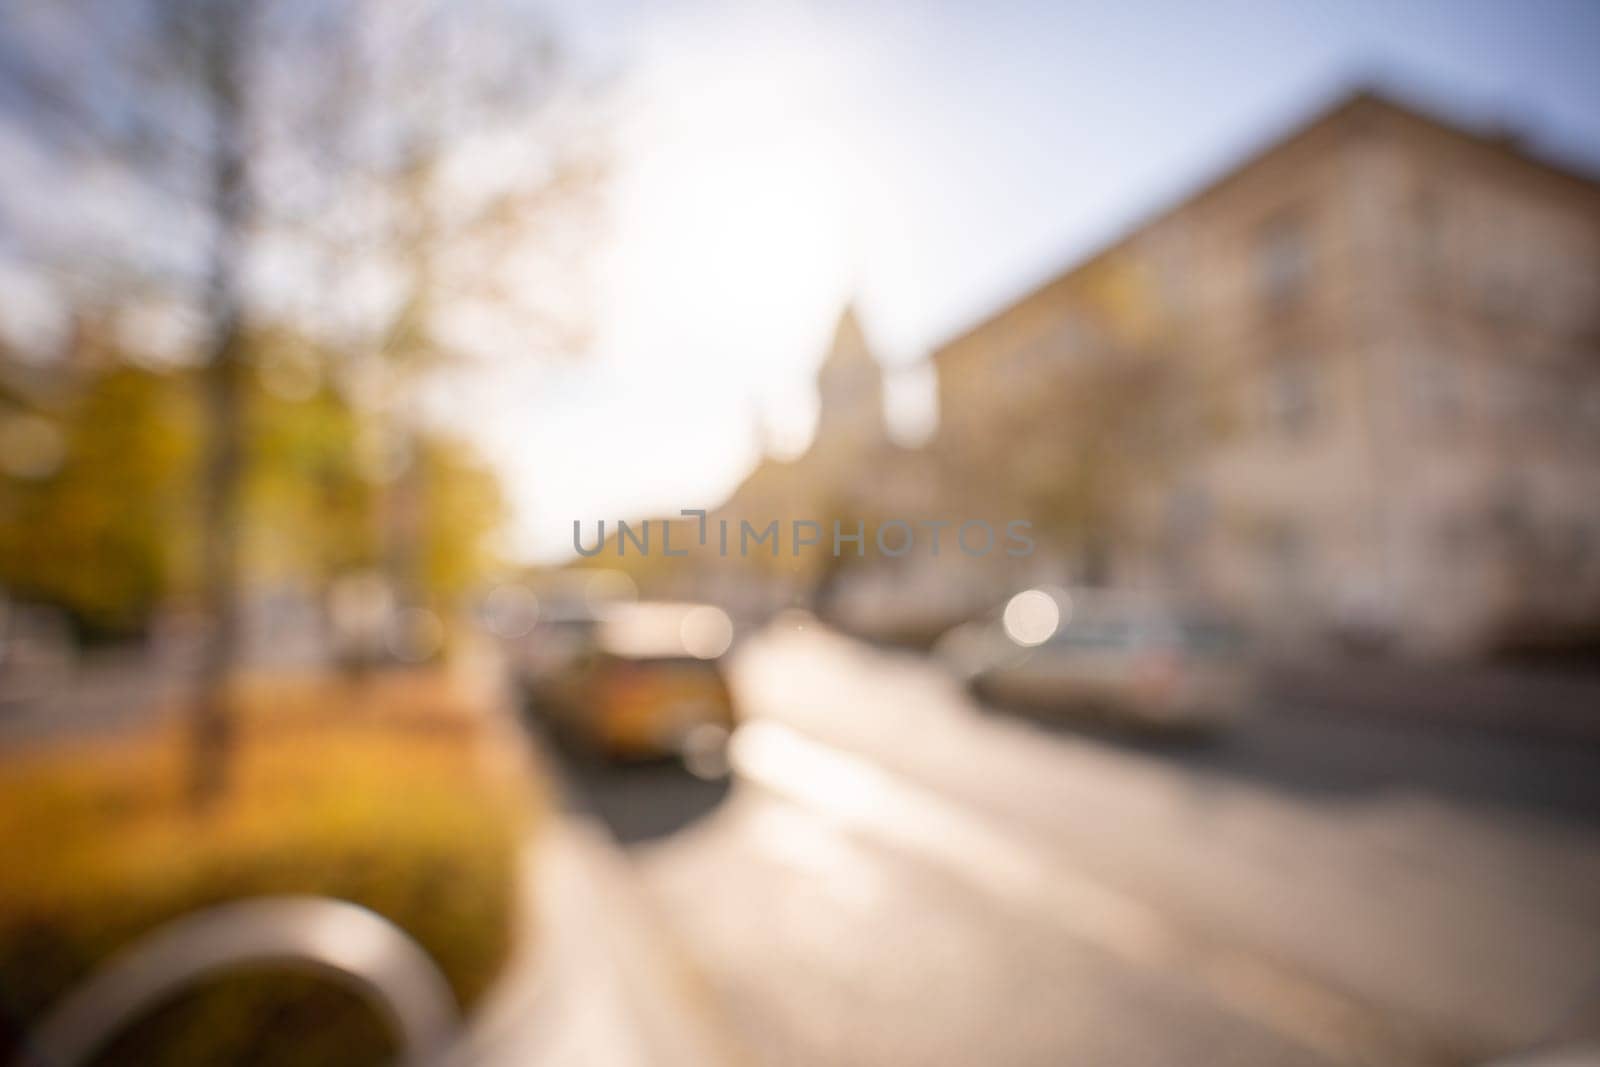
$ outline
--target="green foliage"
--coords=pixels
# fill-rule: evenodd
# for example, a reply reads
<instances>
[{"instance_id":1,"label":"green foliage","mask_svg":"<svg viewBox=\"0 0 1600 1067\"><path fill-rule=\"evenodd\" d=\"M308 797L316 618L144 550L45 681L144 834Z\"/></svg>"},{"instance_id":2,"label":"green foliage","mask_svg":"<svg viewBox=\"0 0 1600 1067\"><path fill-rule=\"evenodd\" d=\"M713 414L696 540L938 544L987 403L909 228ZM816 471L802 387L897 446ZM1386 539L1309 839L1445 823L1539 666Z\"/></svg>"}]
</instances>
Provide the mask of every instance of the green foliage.
<instances>
[{"instance_id":1,"label":"green foliage","mask_svg":"<svg viewBox=\"0 0 1600 1067\"><path fill-rule=\"evenodd\" d=\"M320 374L338 358L337 353L315 352L295 339L267 335L252 344L253 363L260 369L251 398L245 513L249 570L257 577L302 576L315 586L348 571L372 566L377 556L377 489L360 462L361 419L339 392L322 382ZM290 360L311 379L303 391L287 395L270 387L278 375L272 368Z\"/></svg>"},{"instance_id":2,"label":"green foliage","mask_svg":"<svg viewBox=\"0 0 1600 1067\"><path fill-rule=\"evenodd\" d=\"M121 364L95 372L66 401L36 413L55 425L64 441L60 468L44 477L0 477L0 585L16 597L63 605L90 635L134 631L175 584L176 562L192 545L182 476L193 465L197 436L194 404L183 378Z\"/></svg>"},{"instance_id":3,"label":"green foliage","mask_svg":"<svg viewBox=\"0 0 1600 1067\"><path fill-rule=\"evenodd\" d=\"M22 600L58 605L68 611L84 635L114 637L139 633L161 605L191 596L197 586L200 542L197 483L204 446L196 372L184 369L163 371L100 357L64 374L48 405L0 395L0 417L44 419L62 439L62 460L49 471L0 474L0 592ZM341 574L373 567L380 558L382 487L362 446L375 427L326 378L344 353L318 350L295 336L263 330L251 338L243 515L246 582L296 580L314 591ZM505 512L495 475L462 443L433 434L420 441L425 594L440 603L467 590L491 562L490 541Z\"/></svg>"},{"instance_id":4,"label":"green foliage","mask_svg":"<svg viewBox=\"0 0 1600 1067\"><path fill-rule=\"evenodd\" d=\"M465 445L442 437L425 442L422 452L423 475L427 505L425 524L426 554L425 577L431 595L443 599L461 595L495 563L491 539L505 517L505 500L493 472Z\"/></svg>"}]
</instances>

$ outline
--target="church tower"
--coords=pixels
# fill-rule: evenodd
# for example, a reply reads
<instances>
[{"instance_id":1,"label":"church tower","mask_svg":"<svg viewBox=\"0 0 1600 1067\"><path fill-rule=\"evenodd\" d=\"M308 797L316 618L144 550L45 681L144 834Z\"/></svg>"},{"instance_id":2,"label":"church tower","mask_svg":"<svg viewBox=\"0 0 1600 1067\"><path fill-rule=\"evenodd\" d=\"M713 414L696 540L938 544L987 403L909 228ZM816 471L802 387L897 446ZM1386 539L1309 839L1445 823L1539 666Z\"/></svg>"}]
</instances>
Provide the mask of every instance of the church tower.
<instances>
[{"instance_id":1,"label":"church tower","mask_svg":"<svg viewBox=\"0 0 1600 1067\"><path fill-rule=\"evenodd\" d=\"M886 425L882 368L872 354L853 306L847 306L836 327L829 352L818 373L819 409L813 451L835 454L869 447L886 439Z\"/></svg>"}]
</instances>

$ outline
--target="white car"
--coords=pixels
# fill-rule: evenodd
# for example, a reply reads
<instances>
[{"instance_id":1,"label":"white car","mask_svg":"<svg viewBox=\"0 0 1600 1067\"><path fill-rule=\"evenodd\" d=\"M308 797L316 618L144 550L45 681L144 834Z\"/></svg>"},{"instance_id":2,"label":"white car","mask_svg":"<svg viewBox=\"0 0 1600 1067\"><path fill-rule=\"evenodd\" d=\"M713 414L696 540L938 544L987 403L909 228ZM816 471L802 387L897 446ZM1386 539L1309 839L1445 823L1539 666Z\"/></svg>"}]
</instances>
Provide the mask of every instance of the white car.
<instances>
[{"instance_id":1,"label":"white car","mask_svg":"<svg viewBox=\"0 0 1600 1067\"><path fill-rule=\"evenodd\" d=\"M1048 713L1095 717L1134 726L1174 730L1208 730L1229 725L1249 711L1257 683L1244 629L1217 612L1181 606L1155 596L1118 591L1035 589L1017 594L1000 610L948 632L934 650L981 700Z\"/></svg>"}]
</instances>

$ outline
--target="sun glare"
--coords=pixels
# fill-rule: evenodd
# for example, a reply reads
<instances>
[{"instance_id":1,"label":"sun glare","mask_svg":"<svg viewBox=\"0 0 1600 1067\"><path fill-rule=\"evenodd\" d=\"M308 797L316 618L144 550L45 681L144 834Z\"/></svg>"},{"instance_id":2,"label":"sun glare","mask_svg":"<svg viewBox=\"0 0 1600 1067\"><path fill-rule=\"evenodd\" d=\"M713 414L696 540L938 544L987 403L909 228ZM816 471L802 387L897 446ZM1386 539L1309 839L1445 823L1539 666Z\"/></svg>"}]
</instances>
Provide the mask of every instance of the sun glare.
<instances>
[{"instance_id":1,"label":"sun glare","mask_svg":"<svg viewBox=\"0 0 1600 1067\"><path fill-rule=\"evenodd\" d=\"M692 358L744 363L782 332L805 328L820 308L837 301L849 271L848 206L831 158L834 153L823 138L781 128L749 132L727 130L727 142L696 151L680 145L641 158L618 198L624 238L613 251L613 281L632 321L617 324L620 330L646 335L693 338L698 349Z\"/></svg>"}]
</instances>

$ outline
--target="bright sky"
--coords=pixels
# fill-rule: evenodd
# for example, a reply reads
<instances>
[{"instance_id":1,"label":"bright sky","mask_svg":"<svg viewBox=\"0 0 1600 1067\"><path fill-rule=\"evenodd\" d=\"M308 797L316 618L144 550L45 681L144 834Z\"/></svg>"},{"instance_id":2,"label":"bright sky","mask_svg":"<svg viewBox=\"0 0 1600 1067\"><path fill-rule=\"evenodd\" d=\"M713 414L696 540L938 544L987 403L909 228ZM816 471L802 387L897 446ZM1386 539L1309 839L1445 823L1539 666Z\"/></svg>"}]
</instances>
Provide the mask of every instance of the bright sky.
<instances>
[{"instance_id":1,"label":"bright sky","mask_svg":"<svg viewBox=\"0 0 1600 1067\"><path fill-rule=\"evenodd\" d=\"M1550 154L1600 163L1600 4L1352 1L1337 5L1242 3L898 3L887 0L566 0L577 42L626 70L612 214L598 270L598 347L588 360L508 381L477 422L507 475L518 512L517 550L547 559L567 555L572 520L647 516L718 503L755 461L757 412L787 449L803 448L815 416L812 376L842 302L853 294L880 357L892 368L911 368L936 343L1229 165L1357 80L1373 80L1466 121L1513 123ZM891 401L909 434L931 418L927 374L903 373Z\"/></svg>"}]
</instances>

